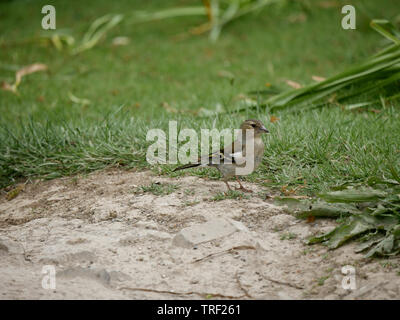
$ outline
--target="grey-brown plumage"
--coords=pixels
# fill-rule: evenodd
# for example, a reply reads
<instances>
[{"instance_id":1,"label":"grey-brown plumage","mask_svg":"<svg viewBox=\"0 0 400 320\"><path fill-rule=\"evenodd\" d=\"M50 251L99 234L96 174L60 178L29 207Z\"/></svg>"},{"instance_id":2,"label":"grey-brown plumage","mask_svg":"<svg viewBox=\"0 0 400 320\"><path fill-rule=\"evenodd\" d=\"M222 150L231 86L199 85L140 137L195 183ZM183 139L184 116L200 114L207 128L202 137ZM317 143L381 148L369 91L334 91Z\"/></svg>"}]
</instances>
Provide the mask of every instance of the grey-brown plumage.
<instances>
[{"instance_id":1,"label":"grey-brown plumage","mask_svg":"<svg viewBox=\"0 0 400 320\"><path fill-rule=\"evenodd\" d=\"M261 164L264 152L264 145L261 137L263 133L268 133L268 131L265 127L262 122L258 120L251 119L243 122L240 127L243 136L234 141L231 146L223 148L219 151L206 156L202 156L199 158L197 163L188 164L174 169L173 171L202 166L208 166L217 168L221 172L223 179L229 190L231 189L227 181L231 178L235 176L240 186L239 190L251 192L251 191L244 188L238 178L238 176L250 174ZM246 137L246 131L248 132Z\"/></svg>"}]
</instances>

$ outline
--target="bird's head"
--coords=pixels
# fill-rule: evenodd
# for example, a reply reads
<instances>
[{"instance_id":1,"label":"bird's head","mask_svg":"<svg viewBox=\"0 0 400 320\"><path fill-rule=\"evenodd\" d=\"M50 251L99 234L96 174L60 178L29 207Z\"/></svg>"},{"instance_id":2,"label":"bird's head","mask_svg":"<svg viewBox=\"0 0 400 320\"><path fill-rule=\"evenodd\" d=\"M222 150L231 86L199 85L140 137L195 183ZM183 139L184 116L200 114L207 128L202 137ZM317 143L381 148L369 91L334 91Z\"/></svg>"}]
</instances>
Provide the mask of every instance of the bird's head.
<instances>
[{"instance_id":1,"label":"bird's head","mask_svg":"<svg viewBox=\"0 0 400 320\"><path fill-rule=\"evenodd\" d=\"M241 124L240 129L244 130L254 130L254 136L259 136L263 133L269 133L269 132L266 128L261 121L257 120L249 119L250 120L246 120Z\"/></svg>"}]
</instances>

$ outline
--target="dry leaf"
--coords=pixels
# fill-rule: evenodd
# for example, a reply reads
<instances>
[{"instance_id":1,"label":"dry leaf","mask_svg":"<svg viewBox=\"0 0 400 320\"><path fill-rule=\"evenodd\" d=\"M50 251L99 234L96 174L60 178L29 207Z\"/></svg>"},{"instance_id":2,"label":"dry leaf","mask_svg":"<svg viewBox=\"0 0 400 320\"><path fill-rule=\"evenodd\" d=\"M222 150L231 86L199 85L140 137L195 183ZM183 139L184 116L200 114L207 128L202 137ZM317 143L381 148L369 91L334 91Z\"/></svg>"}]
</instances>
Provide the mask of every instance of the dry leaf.
<instances>
[{"instance_id":1,"label":"dry leaf","mask_svg":"<svg viewBox=\"0 0 400 320\"><path fill-rule=\"evenodd\" d=\"M279 122L279 118L272 115L270 118L270 122L273 123L277 122L278 120Z\"/></svg>"},{"instance_id":2,"label":"dry leaf","mask_svg":"<svg viewBox=\"0 0 400 320\"><path fill-rule=\"evenodd\" d=\"M295 199L310 199L310 198L309 196L301 195L292 195L286 198Z\"/></svg>"},{"instance_id":3,"label":"dry leaf","mask_svg":"<svg viewBox=\"0 0 400 320\"><path fill-rule=\"evenodd\" d=\"M16 94L17 93L17 89L21 81L23 76L36 72L41 71L47 70L48 69L46 65L41 63L37 63L24 67L16 72L16 77L15 84L11 85L5 82L2 83L1 87L3 90L10 91Z\"/></svg>"},{"instance_id":4,"label":"dry leaf","mask_svg":"<svg viewBox=\"0 0 400 320\"><path fill-rule=\"evenodd\" d=\"M313 75L312 78L314 81L321 82L326 80L326 78Z\"/></svg>"},{"instance_id":5,"label":"dry leaf","mask_svg":"<svg viewBox=\"0 0 400 320\"><path fill-rule=\"evenodd\" d=\"M286 83L293 88L298 89L302 87L303 86L298 83L291 80L286 80Z\"/></svg>"},{"instance_id":6,"label":"dry leaf","mask_svg":"<svg viewBox=\"0 0 400 320\"><path fill-rule=\"evenodd\" d=\"M47 66L44 64L39 63L35 63L35 64L30 65L23 68L16 72L16 80L15 84L17 88L18 86L21 81L23 76L36 72L40 71L44 71L47 70Z\"/></svg>"},{"instance_id":7,"label":"dry leaf","mask_svg":"<svg viewBox=\"0 0 400 320\"><path fill-rule=\"evenodd\" d=\"M287 185L285 185L281 187L281 192L287 196L290 196L295 194L296 190L294 189L290 189L286 188L289 186Z\"/></svg>"},{"instance_id":8,"label":"dry leaf","mask_svg":"<svg viewBox=\"0 0 400 320\"><path fill-rule=\"evenodd\" d=\"M310 216L307 217L307 223L311 223L315 221L315 216L310 215Z\"/></svg>"}]
</instances>

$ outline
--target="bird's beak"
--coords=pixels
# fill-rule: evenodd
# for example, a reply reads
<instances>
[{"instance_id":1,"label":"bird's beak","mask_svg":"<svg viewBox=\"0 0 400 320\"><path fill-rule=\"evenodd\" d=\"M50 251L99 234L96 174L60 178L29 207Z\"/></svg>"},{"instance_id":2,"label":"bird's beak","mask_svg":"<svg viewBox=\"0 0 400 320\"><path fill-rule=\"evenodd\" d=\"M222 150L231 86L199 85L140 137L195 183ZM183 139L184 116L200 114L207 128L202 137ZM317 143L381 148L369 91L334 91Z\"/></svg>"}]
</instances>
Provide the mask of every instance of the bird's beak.
<instances>
[{"instance_id":1,"label":"bird's beak","mask_svg":"<svg viewBox=\"0 0 400 320\"><path fill-rule=\"evenodd\" d=\"M261 131L266 132L264 133L269 133L269 131L263 126L261 129Z\"/></svg>"}]
</instances>

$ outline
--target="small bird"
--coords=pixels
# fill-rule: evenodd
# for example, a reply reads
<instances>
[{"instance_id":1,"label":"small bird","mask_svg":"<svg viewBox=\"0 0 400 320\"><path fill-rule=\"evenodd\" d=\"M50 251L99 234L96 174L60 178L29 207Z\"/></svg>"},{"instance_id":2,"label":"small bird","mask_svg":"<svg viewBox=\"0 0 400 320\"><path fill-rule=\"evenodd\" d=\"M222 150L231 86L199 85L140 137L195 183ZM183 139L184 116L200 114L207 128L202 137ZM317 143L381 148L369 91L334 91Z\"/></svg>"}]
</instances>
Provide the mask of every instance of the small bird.
<instances>
[{"instance_id":1,"label":"small bird","mask_svg":"<svg viewBox=\"0 0 400 320\"><path fill-rule=\"evenodd\" d=\"M238 178L238 176L251 174L261 163L264 152L264 144L261 137L263 133L269 133L269 132L260 120L249 119L244 121L240 126L241 132L241 139L237 138L232 144L230 148L226 147L217 152L212 153L207 156L201 156L196 163L190 163L174 169L173 172L189 168L206 166L215 167L221 172L224 181L230 191L232 191L227 181L234 176L241 187L234 189L246 192L253 192L243 187L243 186ZM250 167L250 170L245 170L243 169ZM246 135L246 131L250 131L249 134Z\"/></svg>"}]
</instances>

